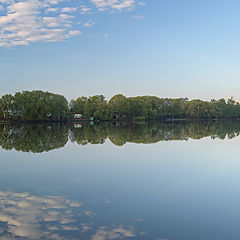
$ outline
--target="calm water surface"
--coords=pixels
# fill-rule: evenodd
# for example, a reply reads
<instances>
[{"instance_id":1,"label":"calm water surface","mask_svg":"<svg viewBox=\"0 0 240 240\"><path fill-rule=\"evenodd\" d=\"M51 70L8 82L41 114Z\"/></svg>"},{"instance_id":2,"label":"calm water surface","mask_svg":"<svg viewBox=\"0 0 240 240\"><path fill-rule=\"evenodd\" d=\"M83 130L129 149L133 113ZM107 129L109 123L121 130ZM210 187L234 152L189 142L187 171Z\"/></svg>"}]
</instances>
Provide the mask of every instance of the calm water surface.
<instances>
[{"instance_id":1,"label":"calm water surface","mask_svg":"<svg viewBox=\"0 0 240 240\"><path fill-rule=\"evenodd\" d=\"M137 240L232 240L239 239L240 233L240 140L238 136L240 132L240 122L228 121L224 122L182 123L160 123L152 122L144 124L104 124L92 126L78 124L65 126L51 125L0 126L0 239L21 239L108 240L122 239Z\"/></svg>"}]
</instances>

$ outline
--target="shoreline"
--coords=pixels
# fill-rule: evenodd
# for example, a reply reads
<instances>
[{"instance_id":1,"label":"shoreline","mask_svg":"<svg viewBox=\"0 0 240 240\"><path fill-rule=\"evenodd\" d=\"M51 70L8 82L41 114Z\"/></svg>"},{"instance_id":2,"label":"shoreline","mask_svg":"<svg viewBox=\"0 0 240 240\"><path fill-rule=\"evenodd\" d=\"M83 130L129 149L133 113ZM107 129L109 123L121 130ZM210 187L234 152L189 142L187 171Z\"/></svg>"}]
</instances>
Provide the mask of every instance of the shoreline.
<instances>
[{"instance_id":1,"label":"shoreline","mask_svg":"<svg viewBox=\"0 0 240 240\"><path fill-rule=\"evenodd\" d=\"M166 119L154 119L136 120L132 120L134 119L128 120L97 120L95 119L94 121L86 120L33 120L29 121L17 120L0 120L0 125L8 125L27 124L48 124L57 123L61 124L72 123L88 123L92 122L96 123L107 122L125 122L132 123L156 121L160 122L169 123L176 122L174 123L181 122L187 122L206 121L215 121L234 120L239 121L240 119L240 118L226 118L206 119L200 119L180 118L176 118L170 119L172 118L168 118Z\"/></svg>"}]
</instances>

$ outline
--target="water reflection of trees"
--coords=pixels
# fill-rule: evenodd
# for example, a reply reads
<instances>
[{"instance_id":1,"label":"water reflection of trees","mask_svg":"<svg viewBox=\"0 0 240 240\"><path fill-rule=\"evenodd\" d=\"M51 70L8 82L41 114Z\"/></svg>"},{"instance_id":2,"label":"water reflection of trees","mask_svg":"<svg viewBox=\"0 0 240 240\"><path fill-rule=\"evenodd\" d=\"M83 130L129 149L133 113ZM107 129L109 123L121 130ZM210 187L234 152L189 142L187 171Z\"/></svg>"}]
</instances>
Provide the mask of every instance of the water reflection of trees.
<instances>
[{"instance_id":1,"label":"water reflection of trees","mask_svg":"<svg viewBox=\"0 0 240 240\"><path fill-rule=\"evenodd\" d=\"M149 122L145 124L120 126L110 128L108 136L111 142L116 145L123 145L127 142L148 144L152 143L156 143L162 141L184 140L193 139L200 139L206 137L210 137L213 139L217 138L219 139L232 138L238 136L240 131L240 122L236 121L228 121L212 122L204 121L202 122L179 122L177 123Z\"/></svg>"},{"instance_id":2,"label":"water reflection of trees","mask_svg":"<svg viewBox=\"0 0 240 240\"><path fill-rule=\"evenodd\" d=\"M55 149L61 148L67 143L68 139L68 127L64 126L56 125L44 125L38 124L40 125L19 125L21 126L16 125L12 126L8 125L0 125L0 143L1 147L7 150L11 150L14 149L18 151L38 153Z\"/></svg>"},{"instance_id":3,"label":"water reflection of trees","mask_svg":"<svg viewBox=\"0 0 240 240\"><path fill-rule=\"evenodd\" d=\"M109 125L105 123L97 125L91 126L89 126L85 124L77 124L70 126L70 138L72 142L76 142L81 145L92 144L103 144L107 138L108 136Z\"/></svg>"},{"instance_id":4,"label":"water reflection of trees","mask_svg":"<svg viewBox=\"0 0 240 240\"><path fill-rule=\"evenodd\" d=\"M20 151L38 153L64 147L68 140L68 139L80 145L93 144L103 144L107 138L114 144L118 146L122 146L128 142L135 143L141 143L145 144L156 143L162 141L184 140L193 139L200 139L204 137L208 137L222 139L228 138L229 139L233 138L239 135L240 131L240 121L221 121L217 122L207 121L201 122L180 122L174 123L152 122L148 122L140 124L136 124L123 122L111 123L106 122L92 126L86 124L64 125L22 125L20 126L0 125L0 143L1 147L7 150L14 149Z\"/></svg>"}]
</instances>

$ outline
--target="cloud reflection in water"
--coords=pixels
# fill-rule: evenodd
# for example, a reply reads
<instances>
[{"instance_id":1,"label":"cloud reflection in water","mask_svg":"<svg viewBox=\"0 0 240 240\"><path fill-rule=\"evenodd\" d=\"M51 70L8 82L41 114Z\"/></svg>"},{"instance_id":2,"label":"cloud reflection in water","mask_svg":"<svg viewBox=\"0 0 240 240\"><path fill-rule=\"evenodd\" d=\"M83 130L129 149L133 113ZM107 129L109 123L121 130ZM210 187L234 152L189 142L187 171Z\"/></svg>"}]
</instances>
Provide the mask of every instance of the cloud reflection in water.
<instances>
[{"instance_id":1,"label":"cloud reflection in water","mask_svg":"<svg viewBox=\"0 0 240 240\"><path fill-rule=\"evenodd\" d=\"M81 202L71 200L63 197L53 196L38 197L29 193L16 193L9 191L5 192L0 192L0 240L27 239L47 239L65 240L72 239L70 240L80 239L103 240L126 239L131 239L136 237L135 229L133 227L113 226L110 227L102 226L98 228L93 233L93 224L92 219L95 215L93 212L84 210ZM88 219L87 223L78 221L78 216L83 216Z\"/></svg>"}]
</instances>

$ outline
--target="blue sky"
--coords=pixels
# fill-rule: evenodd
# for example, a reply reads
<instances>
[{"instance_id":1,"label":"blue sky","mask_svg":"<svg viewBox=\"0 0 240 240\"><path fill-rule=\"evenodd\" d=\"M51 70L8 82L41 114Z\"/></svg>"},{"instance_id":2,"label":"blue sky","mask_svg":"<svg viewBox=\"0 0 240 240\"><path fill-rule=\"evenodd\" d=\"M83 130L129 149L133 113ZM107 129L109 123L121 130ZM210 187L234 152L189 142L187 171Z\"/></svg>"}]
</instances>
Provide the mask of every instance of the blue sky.
<instances>
[{"instance_id":1,"label":"blue sky","mask_svg":"<svg viewBox=\"0 0 240 240\"><path fill-rule=\"evenodd\" d=\"M102 94L109 98L117 93L122 93L127 96L148 95L155 95L161 97L183 97L209 99L232 96L240 100L240 9L240 1L207 0L198 1L174 0L31 0L20 1L16 0L0 0L0 95L25 90L39 89L64 94L69 100L83 95L88 96L98 94Z\"/></svg>"}]
</instances>

